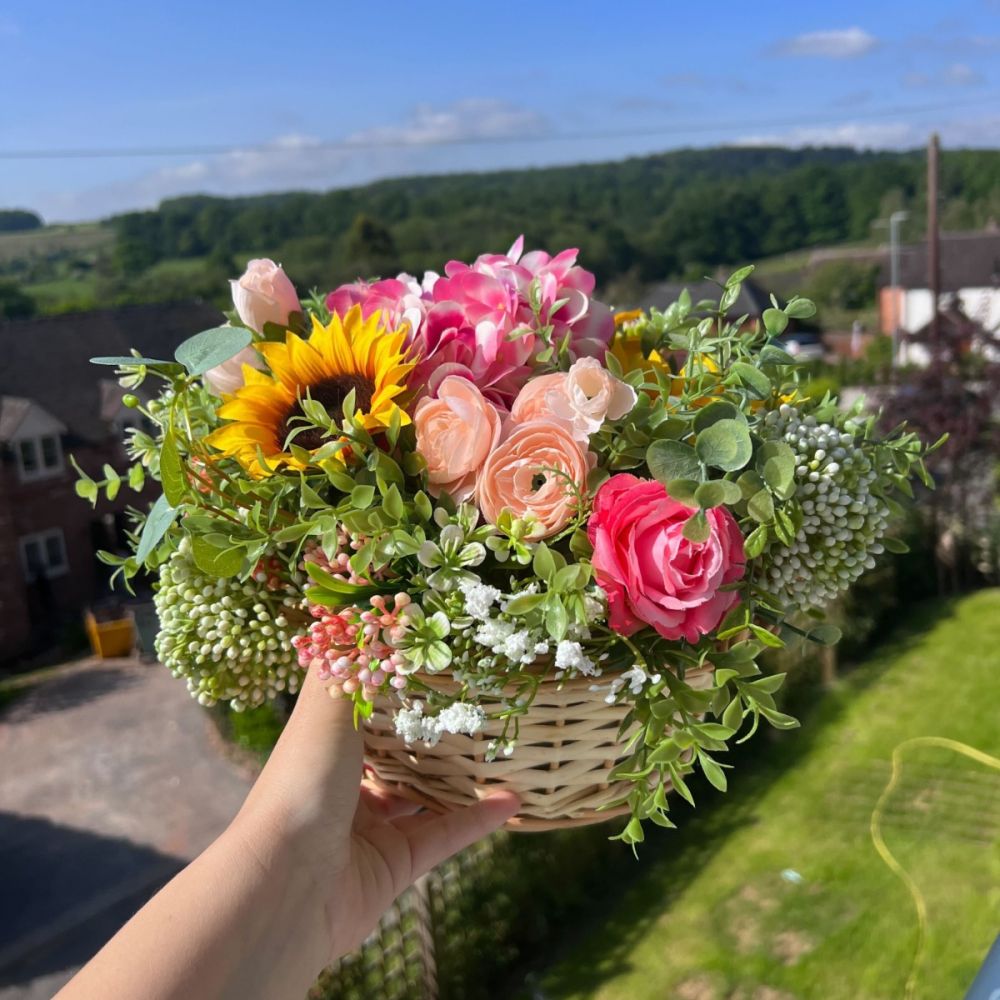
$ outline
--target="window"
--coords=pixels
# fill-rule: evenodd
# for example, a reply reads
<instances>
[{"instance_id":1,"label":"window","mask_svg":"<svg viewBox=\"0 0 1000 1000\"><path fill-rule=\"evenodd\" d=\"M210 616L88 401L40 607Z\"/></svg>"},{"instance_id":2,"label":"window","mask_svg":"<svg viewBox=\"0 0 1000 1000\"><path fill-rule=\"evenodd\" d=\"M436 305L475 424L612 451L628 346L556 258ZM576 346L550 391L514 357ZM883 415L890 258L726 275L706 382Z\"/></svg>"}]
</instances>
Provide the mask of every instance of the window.
<instances>
[{"instance_id":1,"label":"window","mask_svg":"<svg viewBox=\"0 0 1000 1000\"><path fill-rule=\"evenodd\" d=\"M63 534L61 530L57 528L21 537L20 542L22 565L25 577L30 583L40 575L47 577L59 576L68 572L68 567Z\"/></svg>"},{"instance_id":2,"label":"window","mask_svg":"<svg viewBox=\"0 0 1000 1000\"><path fill-rule=\"evenodd\" d=\"M35 438L24 438L17 442L16 449L21 480L25 481L57 474L63 469L63 459L60 440L57 435L51 434Z\"/></svg>"}]
</instances>

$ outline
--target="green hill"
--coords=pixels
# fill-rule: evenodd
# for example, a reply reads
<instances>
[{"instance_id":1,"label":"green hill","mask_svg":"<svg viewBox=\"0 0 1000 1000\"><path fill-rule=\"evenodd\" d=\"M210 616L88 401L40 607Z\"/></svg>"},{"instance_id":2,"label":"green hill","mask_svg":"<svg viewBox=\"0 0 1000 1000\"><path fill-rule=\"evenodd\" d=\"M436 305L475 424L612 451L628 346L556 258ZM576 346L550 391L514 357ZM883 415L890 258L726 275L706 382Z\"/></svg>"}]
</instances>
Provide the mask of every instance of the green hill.
<instances>
[{"instance_id":1,"label":"green hill","mask_svg":"<svg viewBox=\"0 0 1000 1000\"><path fill-rule=\"evenodd\" d=\"M806 247L872 239L871 222L895 208L906 207L918 220L924 208L924 161L922 152L861 152L845 148L724 148L679 151L614 162L552 168L404 178L322 193L297 192L231 199L198 195L167 200L154 211L125 213L89 229L76 256L64 246L31 266L9 248L38 246L50 229L0 239L0 278L14 277L40 295L69 293L74 280L105 304L225 294L223 279L241 268L247 256L265 254L281 261L301 287L328 287L357 276L439 268L449 258L469 259L486 250L502 251L523 231L528 246L580 247L583 262L596 273L603 289L626 299L630 288L665 276L701 274L720 265L759 259ZM1000 214L1000 151L946 151L942 164L943 223L954 228L981 225Z\"/></svg>"}]
</instances>

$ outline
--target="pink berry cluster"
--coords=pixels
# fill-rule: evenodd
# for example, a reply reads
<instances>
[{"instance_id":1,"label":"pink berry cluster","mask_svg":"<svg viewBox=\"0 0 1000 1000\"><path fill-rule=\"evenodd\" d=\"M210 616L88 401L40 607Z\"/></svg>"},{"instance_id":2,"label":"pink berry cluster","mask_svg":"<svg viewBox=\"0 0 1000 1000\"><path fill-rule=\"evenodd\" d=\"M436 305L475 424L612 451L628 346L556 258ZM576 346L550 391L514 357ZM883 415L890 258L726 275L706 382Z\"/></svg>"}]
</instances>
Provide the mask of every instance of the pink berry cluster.
<instances>
[{"instance_id":1,"label":"pink berry cluster","mask_svg":"<svg viewBox=\"0 0 1000 1000\"><path fill-rule=\"evenodd\" d=\"M390 599L378 594L372 598L370 611L354 607L336 610L312 604L309 609L316 621L311 623L306 633L297 636L291 641L297 652L300 667L316 669L322 680L331 680L330 691L352 697L359 692L365 701L372 701L386 685L400 692L408 682L401 669L405 667L405 659L396 647L407 626L406 608L412 601L407 593L399 593ZM391 610L387 605L387 599L392 601Z\"/></svg>"}]
</instances>

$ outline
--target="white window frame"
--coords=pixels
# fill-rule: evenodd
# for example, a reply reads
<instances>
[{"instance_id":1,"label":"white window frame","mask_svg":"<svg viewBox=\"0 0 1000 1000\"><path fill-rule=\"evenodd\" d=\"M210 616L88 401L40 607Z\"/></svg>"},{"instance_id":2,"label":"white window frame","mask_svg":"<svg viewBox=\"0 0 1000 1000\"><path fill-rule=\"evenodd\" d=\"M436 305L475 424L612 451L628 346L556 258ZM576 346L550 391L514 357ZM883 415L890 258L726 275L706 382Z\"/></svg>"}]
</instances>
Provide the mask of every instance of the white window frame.
<instances>
[{"instance_id":1,"label":"white window frame","mask_svg":"<svg viewBox=\"0 0 1000 1000\"><path fill-rule=\"evenodd\" d=\"M64 472L65 466L61 437L58 433L49 433L26 437L16 438L11 442L15 452L20 482L32 482L57 476ZM22 450L22 446L26 443L32 444L36 454L37 466L34 470L27 469L24 464ZM43 442L46 438L55 441L55 450L56 462L52 465L45 465Z\"/></svg>"},{"instance_id":2,"label":"white window frame","mask_svg":"<svg viewBox=\"0 0 1000 1000\"><path fill-rule=\"evenodd\" d=\"M33 544L37 545L44 561L45 578L52 578L65 575L69 572L69 564L63 531L59 527L19 537L19 547L23 573L25 578L29 583L34 581L35 577L32 572L28 557L28 548ZM61 556L61 562L56 565L50 564L48 557L48 542L54 539L57 542Z\"/></svg>"}]
</instances>

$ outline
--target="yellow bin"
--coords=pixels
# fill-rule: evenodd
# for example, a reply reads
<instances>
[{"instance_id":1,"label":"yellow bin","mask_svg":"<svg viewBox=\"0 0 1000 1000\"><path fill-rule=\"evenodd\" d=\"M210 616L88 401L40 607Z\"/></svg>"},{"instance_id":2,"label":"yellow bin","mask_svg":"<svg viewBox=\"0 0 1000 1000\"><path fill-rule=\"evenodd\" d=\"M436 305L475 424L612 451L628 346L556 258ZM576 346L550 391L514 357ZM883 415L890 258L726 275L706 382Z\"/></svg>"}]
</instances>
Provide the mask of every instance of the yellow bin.
<instances>
[{"instance_id":1,"label":"yellow bin","mask_svg":"<svg viewBox=\"0 0 1000 1000\"><path fill-rule=\"evenodd\" d=\"M135 628L133 619L129 617L99 623L93 613L88 611L85 616L85 628L94 654L101 658L124 657L131 655L135 641Z\"/></svg>"}]
</instances>

